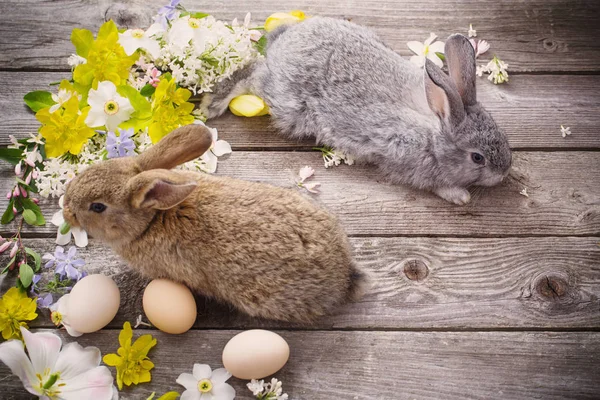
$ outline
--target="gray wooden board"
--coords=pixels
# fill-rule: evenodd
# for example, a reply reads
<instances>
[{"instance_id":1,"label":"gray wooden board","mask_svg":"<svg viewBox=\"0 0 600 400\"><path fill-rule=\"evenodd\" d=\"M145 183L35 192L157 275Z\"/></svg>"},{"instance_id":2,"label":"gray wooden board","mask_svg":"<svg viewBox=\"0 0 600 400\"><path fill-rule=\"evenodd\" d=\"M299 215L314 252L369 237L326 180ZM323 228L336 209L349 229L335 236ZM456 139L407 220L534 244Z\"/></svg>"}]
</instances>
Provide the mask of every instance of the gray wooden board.
<instances>
[{"instance_id":1,"label":"gray wooden board","mask_svg":"<svg viewBox=\"0 0 600 400\"><path fill-rule=\"evenodd\" d=\"M600 238L588 237L476 239L466 238L353 238L351 242L359 265L370 276L371 286L367 295L359 302L343 306L333 314L308 327L250 318L212 300L197 295L198 315L195 328L248 328L252 327L301 329L424 329L591 328L600 329ZM147 281L128 268L111 250L92 240L88 248L79 250L79 254L86 262L84 269L90 273L100 273L112 276L119 286L122 298L120 311L110 327L120 327L125 320L135 321L137 316L143 314L142 295ZM42 253L53 252L55 245L53 239L26 239L24 244ZM36 327L53 327L45 310L32 325ZM15 282L15 273L10 273L0 287L2 293ZM0 257L0 268L8 262L7 255Z\"/></svg>"},{"instance_id":2,"label":"gray wooden board","mask_svg":"<svg viewBox=\"0 0 600 400\"><path fill-rule=\"evenodd\" d=\"M514 154L511 175L502 185L475 193L473 202L466 206L453 205L429 193L403 186L386 184L375 168L367 165L344 165L325 169L319 152L254 152L234 151L229 158L219 162L218 173L247 180L262 181L285 187L294 187L294 177L302 166L309 165L316 169L314 180L321 182L321 194L311 196L339 217L349 235L431 235L464 236L565 235L600 235L600 152L518 152ZM5 194L14 184L11 169L4 167L0 171L0 193ZM42 207L48 219L58 208L56 200L44 202ZM55 227L49 224L34 230L40 236L55 231ZM6 208L7 200L3 194L0 198L0 209ZM14 226L2 226L2 232L14 230ZM518 193L526 187L529 198Z\"/></svg>"},{"instance_id":3,"label":"gray wooden board","mask_svg":"<svg viewBox=\"0 0 600 400\"><path fill-rule=\"evenodd\" d=\"M358 400L440 399L453 400L498 398L507 399L597 399L600 394L600 334L593 332L550 333L546 332L347 332L299 332L279 331L291 348L290 361L275 377L283 381L283 387L293 400L314 399ZM191 373L193 363L205 363L214 368L221 367L221 355L224 344L239 331L192 331L180 336L167 335L156 331L134 330L134 337L151 332L159 342L149 354L156 365L152 372L152 382L123 390L120 398L124 400L143 400L154 390L161 394L168 390L183 390L175 381L181 372ZM118 331L112 330L83 336L77 340L81 344L98 346L103 354L115 352L118 346ZM0 366L0 380L4 400L22 400L31 398L6 367ZM237 399L253 399L244 381L231 377L230 382L237 391ZM73 341L63 335L65 342Z\"/></svg>"},{"instance_id":4,"label":"gray wooden board","mask_svg":"<svg viewBox=\"0 0 600 400\"><path fill-rule=\"evenodd\" d=\"M507 132L512 148L546 149L551 148L600 148L600 134L597 129L600 124L600 76L517 75L506 85L494 85L483 77L478 79L479 100L488 108L501 128ZM0 107L3 111L3 117L0 121L0 145L9 144L9 134L21 137L37 131L40 125L23 101L23 95L34 90L58 90L54 87L49 88L47 84L71 77L69 73L59 72L0 72ZM268 117L254 118L238 118L227 112L223 117L209 121L209 125L217 128L221 139L229 141L235 149L291 149L300 148L309 149L314 146L314 141L295 142L280 135L270 126ZM570 126L573 134L566 138L561 138L560 125Z\"/></svg>"},{"instance_id":5,"label":"gray wooden board","mask_svg":"<svg viewBox=\"0 0 600 400\"><path fill-rule=\"evenodd\" d=\"M486 61L496 54L508 63L511 71L598 71L600 45L596 39L600 34L600 8L596 0L563 1L559 0L544 0L501 2L492 0L471 0L458 2L454 0L431 0L415 2L401 1L322 1L318 0L300 1L263 0L259 1L241 0L232 5L225 1L214 2L190 0L183 2L187 9L206 12L227 21L236 17L242 20L246 12L251 11L257 24L261 24L273 12L300 9L311 15L341 17L374 28L392 48L404 55L410 55L406 42L416 40L423 42L432 31L442 39L455 32L466 34L470 23L478 30L478 38L488 40L493 48L481 58ZM80 1L28 1L10 0L0 3L0 11L3 21L0 31L0 65L6 69L65 69L65 58L73 52L69 39L73 27L84 27L95 31L106 18L113 18L122 27L138 28L150 25L152 16L164 2L163 0L102 1L98 2Z\"/></svg>"}]
</instances>

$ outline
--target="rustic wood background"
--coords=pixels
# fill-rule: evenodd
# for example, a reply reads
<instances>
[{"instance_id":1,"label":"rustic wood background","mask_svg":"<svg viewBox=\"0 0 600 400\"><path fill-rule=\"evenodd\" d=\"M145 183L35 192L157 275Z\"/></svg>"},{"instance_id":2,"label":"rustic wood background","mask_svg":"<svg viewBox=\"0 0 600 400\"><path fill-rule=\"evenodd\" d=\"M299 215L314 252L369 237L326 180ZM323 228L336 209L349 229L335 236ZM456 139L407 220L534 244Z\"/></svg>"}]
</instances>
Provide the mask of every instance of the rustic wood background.
<instances>
[{"instance_id":1,"label":"rustic wood background","mask_svg":"<svg viewBox=\"0 0 600 400\"><path fill-rule=\"evenodd\" d=\"M477 82L481 100L508 134L514 153L514 167L506 183L477 195L474 202L464 207L451 205L430 194L382 182L372 166L360 165L323 169L319 153L311 152L312 142L293 143L280 137L270 126L268 118L242 119L229 115L210 122L233 147L233 154L219 163L219 174L293 187L292 176L304 164L314 167L323 192L314 199L338 215L350 236L358 262L373 276L373 286L365 298L308 327L252 319L198 296L199 315L193 330L177 337L152 330L159 343L150 354L156 365L152 382L122 391L122 399L144 399L153 391L184 390L174 381L181 372L190 372L194 363L208 363L214 368L221 367L221 351L226 342L240 330L256 327L276 330L291 344L291 361L277 375L291 399L529 399L600 398L600 44L600 6L596 0L534 0L528 1L456 0L216 1L186 0L184 6L228 20L252 10L254 21L263 21L271 12L303 9L307 14L340 17L374 28L398 53L408 56L407 40L424 40L431 31L443 38L454 32L465 33L472 22L480 39L488 39L493 49L479 61L484 64L495 54L510 64L510 84L495 86L483 78ZM68 38L74 26L95 30L109 17L123 27L145 27L164 1L2 0L0 9L0 145L7 145L9 133L20 136L37 130L38 124L21 100L24 94L70 75L65 59L74 51ZM93 240L83 252L88 271L111 274L121 288L122 308L113 322L103 331L77 339L82 345L98 345L104 354L116 351L118 330L124 321L133 321L142 313L141 296L145 283L108 250ZM0 365L0 399L31 399L7 368ZM54 226L26 230L27 244L43 252L53 251ZM0 194L12 185L12 170L4 163L0 169ZM243 381L230 379L241 400L252 398ZM52 329L47 312L30 326ZM48 218L57 208L56 200L42 204ZM572 127L573 134L565 139L560 136L560 124ZM3 291L13 283L14 276L1 281ZM2 236L14 231L14 226L2 226ZM530 197L518 194L525 187Z\"/></svg>"}]
</instances>

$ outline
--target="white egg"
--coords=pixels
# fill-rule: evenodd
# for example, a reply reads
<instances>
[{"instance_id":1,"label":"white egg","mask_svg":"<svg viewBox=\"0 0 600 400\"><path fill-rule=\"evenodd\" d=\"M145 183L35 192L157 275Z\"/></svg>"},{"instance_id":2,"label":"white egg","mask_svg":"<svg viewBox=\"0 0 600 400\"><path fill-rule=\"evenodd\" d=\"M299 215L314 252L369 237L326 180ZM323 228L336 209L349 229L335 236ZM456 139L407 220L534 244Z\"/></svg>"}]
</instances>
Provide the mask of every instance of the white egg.
<instances>
[{"instance_id":1,"label":"white egg","mask_svg":"<svg viewBox=\"0 0 600 400\"><path fill-rule=\"evenodd\" d=\"M106 326L116 316L120 303L120 293L118 288L114 281L109 277L101 274L93 274L85 277L75 284L71 291L67 305L67 312L69 323L73 329L83 333L89 333L97 331Z\"/></svg>"},{"instance_id":2,"label":"white egg","mask_svg":"<svg viewBox=\"0 0 600 400\"><path fill-rule=\"evenodd\" d=\"M143 297L143 304L144 312L151 323L163 332L174 334L180 334L189 330L193 325L196 319L197 311L195 300L189 288L182 284L163 279L156 279L149 283L144 292Z\"/></svg>"},{"instance_id":3,"label":"white egg","mask_svg":"<svg viewBox=\"0 0 600 400\"><path fill-rule=\"evenodd\" d=\"M270 331L256 329L242 332L232 338L225 346L222 357L224 367L236 378L248 380L253 379L260 379L272 375L281 369L285 365L289 358L289 347L286 341L279 335Z\"/></svg>"}]
</instances>

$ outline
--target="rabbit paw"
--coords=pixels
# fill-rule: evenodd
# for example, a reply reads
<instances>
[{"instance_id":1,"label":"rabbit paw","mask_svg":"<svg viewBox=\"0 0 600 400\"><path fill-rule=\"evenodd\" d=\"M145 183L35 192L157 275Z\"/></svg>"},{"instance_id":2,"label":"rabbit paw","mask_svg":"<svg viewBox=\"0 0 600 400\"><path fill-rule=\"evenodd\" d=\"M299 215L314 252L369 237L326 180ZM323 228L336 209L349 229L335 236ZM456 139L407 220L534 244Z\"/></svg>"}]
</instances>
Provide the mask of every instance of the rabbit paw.
<instances>
[{"instance_id":1,"label":"rabbit paw","mask_svg":"<svg viewBox=\"0 0 600 400\"><path fill-rule=\"evenodd\" d=\"M455 187L453 188L441 188L436 190L435 193L440 197L450 202L454 203L458 205L464 205L468 203L471 198L470 194L467 190L462 188Z\"/></svg>"}]
</instances>

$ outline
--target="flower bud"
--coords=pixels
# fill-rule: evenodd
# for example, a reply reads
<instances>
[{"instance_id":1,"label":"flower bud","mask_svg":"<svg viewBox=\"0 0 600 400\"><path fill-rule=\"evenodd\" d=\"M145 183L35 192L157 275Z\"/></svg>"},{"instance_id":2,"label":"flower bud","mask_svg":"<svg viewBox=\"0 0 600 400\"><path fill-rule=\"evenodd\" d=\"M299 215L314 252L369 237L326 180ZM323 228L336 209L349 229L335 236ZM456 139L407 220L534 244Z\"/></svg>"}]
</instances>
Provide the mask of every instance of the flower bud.
<instances>
[{"instance_id":1,"label":"flower bud","mask_svg":"<svg viewBox=\"0 0 600 400\"><path fill-rule=\"evenodd\" d=\"M19 190L18 185L16 186L15 187L13 191L13 197L18 197L19 195Z\"/></svg>"},{"instance_id":2,"label":"flower bud","mask_svg":"<svg viewBox=\"0 0 600 400\"><path fill-rule=\"evenodd\" d=\"M9 254L10 258L15 257L16 254L18 250L18 243L15 242L14 246L11 250Z\"/></svg>"},{"instance_id":3,"label":"flower bud","mask_svg":"<svg viewBox=\"0 0 600 400\"><path fill-rule=\"evenodd\" d=\"M21 177L23 173L22 166L21 162L20 162L16 164L15 169L15 174L19 177Z\"/></svg>"},{"instance_id":4,"label":"flower bud","mask_svg":"<svg viewBox=\"0 0 600 400\"><path fill-rule=\"evenodd\" d=\"M8 193L7 191L6 198L10 200L12 197L12 191L9 191Z\"/></svg>"},{"instance_id":5,"label":"flower bud","mask_svg":"<svg viewBox=\"0 0 600 400\"><path fill-rule=\"evenodd\" d=\"M37 198L31 198L31 199L35 204L39 204L39 199Z\"/></svg>"},{"instance_id":6,"label":"flower bud","mask_svg":"<svg viewBox=\"0 0 600 400\"><path fill-rule=\"evenodd\" d=\"M10 247L11 243L12 242L8 241L0 245L0 254L7 250Z\"/></svg>"},{"instance_id":7,"label":"flower bud","mask_svg":"<svg viewBox=\"0 0 600 400\"><path fill-rule=\"evenodd\" d=\"M20 186L19 187L22 197L28 197L28 193L26 189L24 187Z\"/></svg>"},{"instance_id":8,"label":"flower bud","mask_svg":"<svg viewBox=\"0 0 600 400\"><path fill-rule=\"evenodd\" d=\"M31 182L33 173L31 171L27 176L25 180L25 183L29 185Z\"/></svg>"}]
</instances>

